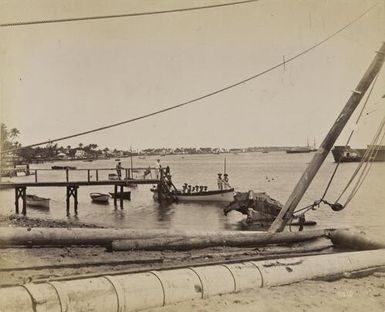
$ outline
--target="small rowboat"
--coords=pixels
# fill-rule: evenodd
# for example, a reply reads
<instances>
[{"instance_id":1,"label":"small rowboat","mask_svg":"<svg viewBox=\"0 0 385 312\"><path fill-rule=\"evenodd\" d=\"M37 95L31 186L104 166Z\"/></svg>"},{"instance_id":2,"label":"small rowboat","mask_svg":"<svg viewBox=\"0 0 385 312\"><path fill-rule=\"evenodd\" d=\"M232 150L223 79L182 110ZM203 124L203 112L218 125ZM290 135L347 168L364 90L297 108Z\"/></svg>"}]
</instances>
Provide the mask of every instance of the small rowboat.
<instances>
[{"instance_id":1,"label":"small rowboat","mask_svg":"<svg viewBox=\"0 0 385 312\"><path fill-rule=\"evenodd\" d=\"M26 195L26 201L27 205L34 207L38 207L42 208L49 209L49 204L50 200L49 198L45 198L34 195Z\"/></svg>"},{"instance_id":2,"label":"small rowboat","mask_svg":"<svg viewBox=\"0 0 385 312\"><path fill-rule=\"evenodd\" d=\"M110 173L112 174L108 174L108 179L111 180L119 180L119 178L117 174L115 173Z\"/></svg>"},{"instance_id":3,"label":"small rowboat","mask_svg":"<svg viewBox=\"0 0 385 312\"><path fill-rule=\"evenodd\" d=\"M91 200L94 202L101 203L108 203L109 201L110 195L108 194L99 193L93 192L95 193L90 193Z\"/></svg>"},{"instance_id":4,"label":"small rowboat","mask_svg":"<svg viewBox=\"0 0 385 312\"><path fill-rule=\"evenodd\" d=\"M124 199L131 200L131 191L125 191L123 192L117 192L116 194L116 198L118 199L122 198ZM115 193L111 192L109 192L110 196L113 198L115 198Z\"/></svg>"}]
</instances>

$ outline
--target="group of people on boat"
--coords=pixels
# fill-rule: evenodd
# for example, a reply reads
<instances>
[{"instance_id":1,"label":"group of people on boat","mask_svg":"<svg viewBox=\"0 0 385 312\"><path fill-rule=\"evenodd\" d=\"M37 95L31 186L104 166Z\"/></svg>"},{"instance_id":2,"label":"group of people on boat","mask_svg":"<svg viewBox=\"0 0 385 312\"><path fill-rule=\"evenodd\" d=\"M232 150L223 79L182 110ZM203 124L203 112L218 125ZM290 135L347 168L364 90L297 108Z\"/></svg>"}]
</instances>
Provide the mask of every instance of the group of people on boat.
<instances>
[{"instance_id":1,"label":"group of people on boat","mask_svg":"<svg viewBox=\"0 0 385 312\"><path fill-rule=\"evenodd\" d=\"M188 183L183 183L185 184L182 187L182 193L185 194L200 193L207 192L208 188L207 186L200 185L196 185L194 186L186 184Z\"/></svg>"},{"instance_id":2,"label":"group of people on boat","mask_svg":"<svg viewBox=\"0 0 385 312\"><path fill-rule=\"evenodd\" d=\"M229 177L227 173L224 173L222 179L222 174L220 173L218 173L217 184L218 184L218 188L219 190L223 190L230 189L231 187L229 183Z\"/></svg>"}]
</instances>

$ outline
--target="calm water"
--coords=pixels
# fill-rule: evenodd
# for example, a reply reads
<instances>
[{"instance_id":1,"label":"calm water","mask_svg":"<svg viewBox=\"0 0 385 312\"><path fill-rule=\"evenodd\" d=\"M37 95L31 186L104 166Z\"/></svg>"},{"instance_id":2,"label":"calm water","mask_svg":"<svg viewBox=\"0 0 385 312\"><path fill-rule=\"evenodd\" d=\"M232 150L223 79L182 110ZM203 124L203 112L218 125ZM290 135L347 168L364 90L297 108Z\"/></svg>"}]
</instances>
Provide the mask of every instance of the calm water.
<instances>
[{"instance_id":1,"label":"calm water","mask_svg":"<svg viewBox=\"0 0 385 312\"><path fill-rule=\"evenodd\" d=\"M123 210L115 209L112 200L109 205L98 205L90 202L89 192L112 192L113 186L79 187L79 213L77 217L79 221L109 226L129 228L203 229L208 230L235 229L238 223L244 216L237 212L232 212L225 218L220 205L176 204L161 208L158 203L153 201L150 189L152 185L139 185L137 189L132 189L132 201L125 201ZM270 196L284 203L310 160L313 154L289 154L278 152L271 153L227 154L227 172L230 177L230 182L238 192L250 190L267 192ZM385 220L385 163L375 163L365 183L347 208L339 212L334 212L327 206L321 206L318 210L307 213L307 218L318 221L318 227L365 226L375 226L382 227ZM194 185L208 185L210 189L216 188L217 172L223 172L224 155L176 155L162 157L161 162L163 166L170 165L174 183L179 187L185 182ZM28 206L28 216L61 219L66 219L65 200L65 187L57 188L28 188L27 193L51 198L50 212L43 212ZM330 155L325 162L306 194L300 206L307 205L320 198L335 165ZM353 163L342 163L326 199L332 202L341 191L357 165ZM79 168L115 168L115 160L99 160L90 163L79 161L41 164L31 166L35 168L49 168L53 165L70 165ZM1 199L0 214L10 214L14 212L14 190L4 190L0 192ZM39 175L39 181L60 180L64 181L64 171L53 171ZM143 167L154 166L157 157L148 157L141 159L134 157L134 167ZM12 181L34 181L34 176L13 178ZM129 167L130 160L122 158L122 167ZM87 174L83 172L84 179Z\"/></svg>"}]
</instances>

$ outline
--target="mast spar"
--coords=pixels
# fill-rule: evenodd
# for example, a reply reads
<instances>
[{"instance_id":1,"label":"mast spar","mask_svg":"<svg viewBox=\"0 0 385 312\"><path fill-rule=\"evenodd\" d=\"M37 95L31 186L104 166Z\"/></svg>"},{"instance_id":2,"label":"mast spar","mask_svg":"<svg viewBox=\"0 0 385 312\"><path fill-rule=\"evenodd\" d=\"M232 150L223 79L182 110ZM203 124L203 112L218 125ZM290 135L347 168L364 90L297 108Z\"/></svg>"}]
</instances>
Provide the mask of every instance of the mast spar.
<instances>
[{"instance_id":1,"label":"mast spar","mask_svg":"<svg viewBox=\"0 0 385 312\"><path fill-rule=\"evenodd\" d=\"M384 62L385 54L385 41L379 50L376 54L372 62L350 97L348 101L330 130L328 133L295 187L287 201L277 217L269 228L269 232L272 233L281 232L287 223L291 218L295 209L327 156L349 119L358 105L369 87L379 72Z\"/></svg>"}]
</instances>

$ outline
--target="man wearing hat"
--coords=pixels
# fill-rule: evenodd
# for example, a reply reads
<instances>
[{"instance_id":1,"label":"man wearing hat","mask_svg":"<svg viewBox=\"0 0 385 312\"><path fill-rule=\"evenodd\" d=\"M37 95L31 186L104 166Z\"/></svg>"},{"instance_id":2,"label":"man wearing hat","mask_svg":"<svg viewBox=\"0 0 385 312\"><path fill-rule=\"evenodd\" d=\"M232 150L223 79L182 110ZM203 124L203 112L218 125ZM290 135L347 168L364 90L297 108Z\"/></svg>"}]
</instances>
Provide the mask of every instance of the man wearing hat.
<instances>
[{"instance_id":1,"label":"man wearing hat","mask_svg":"<svg viewBox=\"0 0 385 312\"><path fill-rule=\"evenodd\" d=\"M224 189L230 189L231 187L229 183L228 173L227 175L225 172L223 181Z\"/></svg>"},{"instance_id":2,"label":"man wearing hat","mask_svg":"<svg viewBox=\"0 0 385 312\"><path fill-rule=\"evenodd\" d=\"M161 167L162 167L160 163L160 159L157 159L155 166L156 170L156 178L159 179L160 179L160 175Z\"/></svg>"},{"instance_id":3,"label":"man wearing hat","mask_svg":"<svg viewBox=\"0 0 385 312\"><path fill-rule=\"evenodd\" d=\"M217 184L218 184L218 188L219 190L223 190L223 185L222 174L220 173L218 173Z\"/></svg>"}]
</instances>

